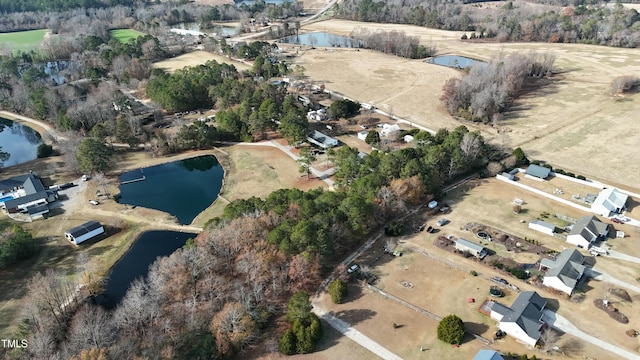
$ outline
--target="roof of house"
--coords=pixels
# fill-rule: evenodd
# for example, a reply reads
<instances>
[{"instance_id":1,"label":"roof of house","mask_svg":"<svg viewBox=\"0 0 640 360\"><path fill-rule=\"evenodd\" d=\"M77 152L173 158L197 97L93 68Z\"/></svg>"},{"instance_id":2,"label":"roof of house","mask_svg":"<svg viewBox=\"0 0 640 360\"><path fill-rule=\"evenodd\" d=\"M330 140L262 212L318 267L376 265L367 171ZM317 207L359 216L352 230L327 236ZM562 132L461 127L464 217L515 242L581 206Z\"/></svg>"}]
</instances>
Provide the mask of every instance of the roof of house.
<instances>
[{"instance_id":1,"label":"roof of house","mask_svg":"<svg viewBox=\"0 0 640 360\"><path fill-rule=\"evenodd\" d=\"M520 293L509 309L501 320L501 322L513 322L526 332L528 336L534 339L540 339L540 329L543 323L541 320L546 301L534 291L525 291Z\"/></svg>"},{"instance_id":2,"label":"roof of house","mask_svg":"<svg viewBox=\"0 0 640 360\"><path fill-rule=\"evenodd\" d=\"M585 271L586 266L584 265L585 257L580 252L575 249L566 249L557 257L545 275L545 277L557 277L566 285L574 289L579 279Z\"/></svg>"},{"instance_id":3,"label":"roof of house","mask_svg":"<svg viewBox=\"0 0 640 360\"><path fill-rule=\"evenodd\" d=\"M597 206L603 206L611 211L615 211L624 207L626 202L628 198L628 195L621 192L615 188L607 188L600 191L600 192L592 204L592 207Z\"/></svg>"},{"instance_id":4,"label":"roof of house","mask_svg":"<svg viewBox=\"0 0 640 360\"><path fill-rule=\"evenodd\" d=\"M35 190L41 187L41 190L44 190L40 178L30 173L17 176L4 180L0 180L0 190L9 190L15 188L24 187L28 195L29 190ZM29 179L29 185L26 184ZM32 192L37 192L36 190ZM36 185L39 184L39 186Z\"/></svg>"},{"instance_id":5,"label":"roof of house","mask_svg":"<svg viewBox=\"0 0 640 360\"><path fill-rule=\"evenodd\" d=\"M549 168L533 164L531 164L524 173L526 174L544 179L544 178L548 177L551 171Z\"/></svg>"},{"instance_id":6,"label":"roof of house","mask_svg":"<svg viewBox=\"0 0 640 360\"><path fill-rule=\"evenodd\" d=\"M473 360L504 360L504 359L498 352L494 350L490 350L482 349L474 356Z\"/></svg>"},{"instance_id":7,"label":"roof of house","mask_svg":"<svg viewBox=\"0 0 640 360\"><path fill-rule=\"evenodd\" d=\"M480 252L485 249L484 248L484 247L480 245L470 241L462 238L458 238L456 241L456 245L459 244L466 247L474 250Z\"/></svg>"},{"instance_id":8,"label":"roof of house","mask_svg":"<svg viewBox=\"0 0 640 360\"><path fill-rule=\"evenodd\" d=\"M77 238L83 235L99 228L103 226L99 222L95 221L89 221L81 225L71 229L65 232L65 234L69 234L75 238Z\"/></svg>"},{"instance_id":9,"label":"roof of house","mask_svg":"<svg viewBox=\"0 0 640 360\"><path fill-rule=\"evenodd\" d=\"M5 201L5 208L10 209L15 208L23 204L42 199L48 198L48 191L38 191L40 192L30 194L25 196Z\"/></svg>"},{"instance_id":10,"label":"roof of house","mask_svg":"<svg viewBox=\"0 0 640 360\"><path fill-rule=\"evenodd\" d=\"M318 131L314 130L309 134L309 136L308 137L325 146L325 147L334 145L338 143L338 140L337 140L326 135Z\"/></svg>"},{"instance_id":11,"label":"roof of house","mask_svg":"<svg viewBox=\"0 0 640 360\"><path fill-rule=\"evenodd\" d=\"M590 215L579 218L578 220L571 230L568 235L575 235L579 234L584 238L590 241L592 238L605 235L608 229L608 224L602 223L596 216Z\"/></svg>"},{"instance_id":12,"label":"roof of house","mask_svg":"<svg viewBox=\"0 0 640 360\"><path fill-rule=\"evenodd\" d=\"M49 211L49 207L48 204L45 204L37 206L28 208L28 213L29 215L33 215L42 213L46 213Z\"/></svg>"},{"instance_id":13,"label":"roof of house","mask_svg":"<svg viewBox=\"0 0 640 360\"><path fill-rule=\"evenodd\" d=\"M531 223L529 224L536 224L542 226L551 230L555 230L555 225L548 223L544 221L538 220L533 220L529 222Z\"/></svg>"}]
</instances>

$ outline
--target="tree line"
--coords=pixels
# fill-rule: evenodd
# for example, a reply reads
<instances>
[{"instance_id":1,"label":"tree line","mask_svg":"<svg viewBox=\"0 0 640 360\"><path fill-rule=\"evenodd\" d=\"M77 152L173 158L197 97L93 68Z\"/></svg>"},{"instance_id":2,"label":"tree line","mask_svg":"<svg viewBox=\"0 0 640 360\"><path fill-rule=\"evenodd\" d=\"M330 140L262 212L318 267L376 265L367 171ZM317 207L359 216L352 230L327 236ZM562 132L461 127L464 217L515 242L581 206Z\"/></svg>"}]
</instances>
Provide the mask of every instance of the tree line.
<instances>
[{"instance_id":1,"label":"tree line","mask_svg":"<svg viewBox=\"0 0 640 360\"><path fill-rule=\"evenodd\" d=\"M427 48L419 43L419 36L408 36L405 32L396 30L388 31L378 30L373 32L365 28L357 27L350 33L350 37L354 38L360 41L361 46L365 48L380 51L386 54L391 54L402 57L415 59L418 58L423 58L435 55L435 47Z\"/></svg>"},{"instance_id":2,"label":"tree line","mask_svg":"<svg viewBox=\"0 0 640 360\"><path fill-rule=\"evenodd\" d=\"M445 104L450 114L467 120L485 122L497 121L500 114L508 110L510 104L519 95L526 84L547 75L551 75L556 54L549 52L538 54L530 51L528 54L517 53L491 60L487 63L474 64L466 75L449 79L445 82L441 99Z\"/></svg>"}]
</instances>

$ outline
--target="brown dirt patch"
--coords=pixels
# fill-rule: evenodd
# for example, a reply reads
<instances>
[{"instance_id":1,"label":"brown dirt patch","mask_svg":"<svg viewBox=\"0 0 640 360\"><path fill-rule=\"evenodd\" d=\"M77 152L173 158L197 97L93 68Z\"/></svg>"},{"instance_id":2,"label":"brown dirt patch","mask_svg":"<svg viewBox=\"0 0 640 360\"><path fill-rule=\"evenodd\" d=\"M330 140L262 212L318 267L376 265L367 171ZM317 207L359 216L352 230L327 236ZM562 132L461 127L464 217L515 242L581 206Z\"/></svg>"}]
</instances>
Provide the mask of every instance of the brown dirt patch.
<instances>
[{"instance_id":1,"label":"brown dirt patch","mask_svg":"<svg viewBox=\"0 0 640 360\"><path fill-rule=\"evenodd\" d=\"M154 63L153 67L165 69L170 72L189 66L193 66L203 64L208 61L214 60L220 63L227 63L235 66L238 71L250 69L250 65L246 64L242 62L230 59L227 57L204 51L196 51L185 54L169 59Z\"/></svg>"},{"instance_id":2,"label":"brown dirt patch","mask_svg":"<svg viewBox=\"0 0 640 360\"><path fill-rule=\"evenodd\" d=\"M603 303L603 299L599 298L594 300L594 305L599 309L604 311L613 319L623 324L629 323L629 320L624 314L620 313L616 307L610 304L609 303L606 307Z\"/></svg>"}]
</instances>

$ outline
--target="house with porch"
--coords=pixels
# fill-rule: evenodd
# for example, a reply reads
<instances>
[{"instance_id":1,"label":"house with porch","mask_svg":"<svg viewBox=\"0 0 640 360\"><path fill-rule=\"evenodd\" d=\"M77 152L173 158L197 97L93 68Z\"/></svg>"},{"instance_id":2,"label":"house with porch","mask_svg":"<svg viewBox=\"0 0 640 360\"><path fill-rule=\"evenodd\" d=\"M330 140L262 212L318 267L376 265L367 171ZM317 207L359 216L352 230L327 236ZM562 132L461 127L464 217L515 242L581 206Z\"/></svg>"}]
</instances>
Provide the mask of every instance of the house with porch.
<instances>
[{"instance_id":1,"label":"house with porch","mask_svg":"<svg viewBox=\"0 0 640 360\"><path fill-rule=\"evenodd\" d=\"M534 291L525 291L520 293L511 306L508 307L497 302L492 302L490 309L490 317L499 322L497 327L508 335L513 337L520 342L533 347L538 343L542 333L548 325L542 320L543 314L547 301Z\"/></svg>"},{"instance_id":2,"label":"house with porch","mask_svg":"<svg viewBox=\"0 0 640 360\"><path fill-rule=\"evenodd\" d=\"M543 285L564 292L570 296L574 290L578 287L582 280L585 279L584 275L586 268L585 262L586 258L577 249L565 249L557 257L554 261L547 259L542 259L540 265L540 269L544 268L548 269L544 276Z\"/></svg>"},{"instance_id":3,"label":"house with porch","mask_svg":"<svg viewBox=\"0 0 640 360\"><path fill-rule=\"evenodd\" d=\"M622 213L626 207L626 203L628 198L628 195L615 188L606 188L601 191L591 205L592 212L602 216L608 217L613 215Z\"/></svg>"},{"instance_id":4,"label":"house with porch","mask_svg":"<svg viewBox=\"0 0 640 360\"><path fill-rule=\"evenodd\" d=\"M589 216L581 217L573 226L567 237L566 242L582 248L589 248L593 242L603 239L608 235L609 229L609 225L600 221L596 216Z\"/></svg>"}]
</instances>

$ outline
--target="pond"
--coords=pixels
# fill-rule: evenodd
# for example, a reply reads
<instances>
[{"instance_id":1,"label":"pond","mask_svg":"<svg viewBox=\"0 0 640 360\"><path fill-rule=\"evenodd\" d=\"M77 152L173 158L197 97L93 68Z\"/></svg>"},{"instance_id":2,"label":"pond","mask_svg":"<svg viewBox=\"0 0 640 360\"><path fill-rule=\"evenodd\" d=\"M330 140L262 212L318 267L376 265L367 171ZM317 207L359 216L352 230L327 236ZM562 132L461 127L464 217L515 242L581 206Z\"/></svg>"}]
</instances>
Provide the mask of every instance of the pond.
<instances>
[{"instance_id":1,"label":"pond","mask_svg":"<svg viewBox=\"0 0 640 360\"><path fill-rule=\"evenodd\" d=\"M183 23L177 24L175 28L185 30L202 32L207 34L214 35L214 34L223 37L228 37L233 36L240 33L241 29L233 26L217 25L211 28L202 28L199 23L195 22L188 23Z\"/></svg>"},{"instance_id":2,"label":"pond","mask_svg":"<svg viewBox=\"0 0 640 360\"><path fill-rule=\"evenodd\" d=\"M484 62L473 59L461 56L451 55L444 55L442 56L438 56L431 58L425 61L428 63L450 67L460 69L468 68L472 66L477 63L482 63Z\"/></svg>"},{"instance_id":3,"label":"pond","mask_svg":"<svg viewBox=\"0 0 640 360\"><path fill-rule=\"evenodd\" d=\"M157 258L171 255L174 251L183 246L189 238L195 238L197 234L169 231L149 231L143 233L134 243L127 253L113 266L109 274L105 290L102 294L96 297L96 303L108 309L113 309L124 297L131 283L137 278L146 278L149 267Z\"/></svg>"},{"instance_id":4,"label":"pond","mask_svg":"<svg viewBox=\"0 0 640 360\"><path fill-rule=\"evenodd\" d=\"M221 189L224 176L224 171L214 156L208 155L164 164L132 171L120 175L120 197L118 201L123 204L135 205L164 211L175 216L180 224L190 224L197 215L212 204L217 197Z\"/></svg>"},{"instance_id":5,"label":"pond","mask_svg":"<svg viewBox=\"0 0 640 360\"><path fill-rule=\"evenodd\" d=\"M21 164L36 159L38 145L42 143L40 135L38 132L29 127L7 119L0 118L0 168Z\"/></svg>"},{"instance_id":6,"label":"pond","mask_svg":"<svg viewBox=\"0 0 640 360\"><path fill-rule=\"evenodd\" d=\"M313 33L308 33L290 36L277 41L281 43L286 43L297 44L315 47L315 46L322 47L344 47L349 48L360 47L360 40L336 35L324 32L311 32Z\"/></svg>"}]
</instances>

